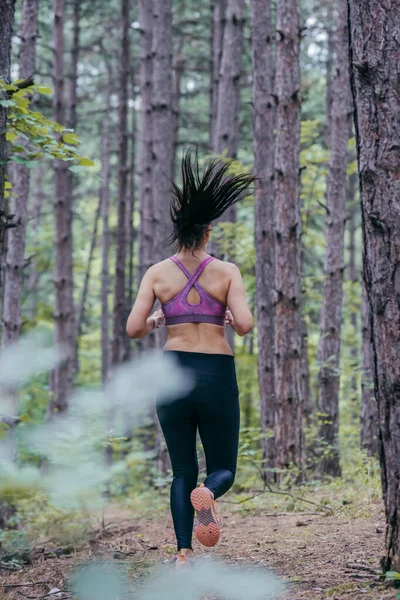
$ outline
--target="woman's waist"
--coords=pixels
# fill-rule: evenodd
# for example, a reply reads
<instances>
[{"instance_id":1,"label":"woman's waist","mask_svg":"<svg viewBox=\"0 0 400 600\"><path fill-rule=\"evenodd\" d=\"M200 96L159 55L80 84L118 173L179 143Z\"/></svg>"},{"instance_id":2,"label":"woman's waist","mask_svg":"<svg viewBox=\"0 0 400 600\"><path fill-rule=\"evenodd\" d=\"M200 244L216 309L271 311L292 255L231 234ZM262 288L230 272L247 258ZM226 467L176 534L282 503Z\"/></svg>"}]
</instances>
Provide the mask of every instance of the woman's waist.
<instances>
[{"instance_id":1,"label":"woman's waist","mask_svg":"<svg viewBox=\"0 0 400 600\"><path fill-rule=\"evenodd\" d=\"M237 392L237 388L235 362L234 356L230 353L220 353L216 350L208 352L201 352L190 350L171 350L164 347L164 353L173 357L179 365L185 369L191 370L197 382L203 381L217 384L219 383Z\"/></svg>"}]
</instances>

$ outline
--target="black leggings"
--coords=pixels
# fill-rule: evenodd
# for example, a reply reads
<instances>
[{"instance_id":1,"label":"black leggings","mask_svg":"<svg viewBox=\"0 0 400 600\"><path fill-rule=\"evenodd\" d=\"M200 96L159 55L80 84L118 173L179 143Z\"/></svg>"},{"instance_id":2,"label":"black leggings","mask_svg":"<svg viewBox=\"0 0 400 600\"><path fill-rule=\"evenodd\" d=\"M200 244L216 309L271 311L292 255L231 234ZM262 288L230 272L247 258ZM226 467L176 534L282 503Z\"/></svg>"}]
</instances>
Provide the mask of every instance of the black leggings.
<instances>
[{"instance_id":1,"label":"black leggings","mask_svg":"<svg viewBox=\"0 0 400 600\"><path fill-rule=\"evenodd\" d=\"M233 484L236 471L238 447L240 412L234 358L230 355L167 351L175 356L182 367L191 369L195 378L195 386L189 394L169 404L157 404L157 412L167 445L173 469L173 480L171 488L171 510L179 550L183 548L191 548L194 512L190 499L190 493L197 486L198 464L196 448L196 435L198 429L203 446L206 459L207 477L203 484L213 492L215 499L226 493Z\"/></svg>"}]
</instances>

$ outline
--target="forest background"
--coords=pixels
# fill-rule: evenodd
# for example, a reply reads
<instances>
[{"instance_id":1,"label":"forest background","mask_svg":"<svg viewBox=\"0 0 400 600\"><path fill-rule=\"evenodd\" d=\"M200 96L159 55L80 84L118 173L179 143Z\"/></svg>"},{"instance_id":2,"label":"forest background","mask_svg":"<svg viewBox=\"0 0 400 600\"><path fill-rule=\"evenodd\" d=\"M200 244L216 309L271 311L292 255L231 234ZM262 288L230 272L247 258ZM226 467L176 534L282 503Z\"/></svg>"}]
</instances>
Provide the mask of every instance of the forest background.
<instances>
[{"instance_id":1,"label":"forest background","mask_svg":"<svg viewBox=\"0 0 400 600\"><path fill-rule=\"evenodd\" d=\"M283 511L304 510L303 500L323 512L354 504L354 511L365 510L381 497L378 451L378 415L373 389L371 335L367 302L362 283L362 233L356 147L348 65L347 6L345 2L303 0L298 14L294 3L233 0L225 1L107 2L25 0L15 5L9 77L0 105L9 112L8 152L10 157L5 182L7 213L17 215L7 221L2 272L3 349L10 348L20 335L39 330L47 341L63 343L68 357L55 368L9 392L19 424L6 422L6 436L13 436L18 466L43 466L44 457L25 442L24 429L38 423L57 427L57 416L68 413L72 389L96 390L104 386L118 366L161 344L153 334L147 341L131 342L123 327L145 268L167 256L170 178L179 178L180 157L191 146L197 146L201 162L210 157L235 158L234 170L254 169L263 175L263 184L213 231L212 253L238 263L244 278L248 300L257 318L257 329L243 339L230 337L237 357L242 416L239 472L231 495L239 503L251 497L252 506L269 506L262 493L274 488L284 499L270 502ZM104 463L120 465L107 490L112 498L139 512L144 500L162 515L168 502L169 464L159 427L152 411L135 423L128 418L120 435L108 429ZM41 491L17 501L8 488L1 537L4 556L19 556L15 549L57 524L66 536L87 518L80 512L73 526ZM273 227L290 228L284 217L292 213L295 233L273 243ZM289 340L280 348L286 365L274 364L274 338ZM281 282L284 296L295 298L288 313L277 292ZM283 30L294 33L285 49ZM286 157L295 157L286 178ZM295 323L295 337L278 335L290 330ZM285 386L290 374L295 382L292 390ZM40 496L44 514L35 506ZM275 218L267 211L275 204Z\"/></svg>"}]
</instances>

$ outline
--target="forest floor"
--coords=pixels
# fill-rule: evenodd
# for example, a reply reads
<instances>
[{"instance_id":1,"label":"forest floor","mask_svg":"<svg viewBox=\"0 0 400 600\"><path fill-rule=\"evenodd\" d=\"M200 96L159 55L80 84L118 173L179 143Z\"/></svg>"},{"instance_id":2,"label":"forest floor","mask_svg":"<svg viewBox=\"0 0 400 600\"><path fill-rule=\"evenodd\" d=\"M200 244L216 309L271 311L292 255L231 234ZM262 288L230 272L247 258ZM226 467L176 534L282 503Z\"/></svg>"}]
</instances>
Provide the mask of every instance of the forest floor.
<instances>
[{"instance_id":1,"label":"forest floor","mask_svg":"<svg viewBox=\"0 0 400 600\"><path fill-rule=\"evenodd\" d=\"M368 510L342 511L331 515L309 512L268 512L260 506L254 509L238 511L233 505L218 503L223 530L220 542L213 551L205 550L195 543L195 553L212 552L230 564L260 566L270 569L287 584L283 596L284 600L362 600L385 600L396 598L396 591L379 579L380 560L384 553L384 516L381 501L369 503ZM58 555L57 547L49 541L41 542L31 555L32 563L18 571L10 572L0 569L0 600L20 600L24 598L43 598L54 588L67 591L72 567L97 558L130 563L130 573L134 579L146 574L153 565L171 560L174 552L174 535L169 513L163 512L152 517L132 518L132 512L113 504L106 511L102 521L97 517L91 538L87 543L74 547L71 553ZM73 595L66 593L55 598L73 599Z\"/></svg>"}]
</instances>

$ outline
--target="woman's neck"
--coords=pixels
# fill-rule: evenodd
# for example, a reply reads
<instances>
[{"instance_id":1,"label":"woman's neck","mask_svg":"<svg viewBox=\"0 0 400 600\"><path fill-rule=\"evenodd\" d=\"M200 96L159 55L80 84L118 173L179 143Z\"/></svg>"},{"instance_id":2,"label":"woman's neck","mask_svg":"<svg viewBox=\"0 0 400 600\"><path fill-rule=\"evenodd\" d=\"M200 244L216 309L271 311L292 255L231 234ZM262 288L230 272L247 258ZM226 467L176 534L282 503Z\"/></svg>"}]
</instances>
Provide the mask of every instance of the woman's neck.
<instances>
[{"instance_id":1,"label":"woman's neck","mask_svg":"<svg viewBox=\"0 0 400 600\"><path fill-rule=\"evenodd\" d=\"M177 253L178 258L183 259L191 259L196 258L194 259L202 260L208 256L206 249L206 245L204 245L193 251L189 249L183 248Z\"/></svg>"}]
</instances>

